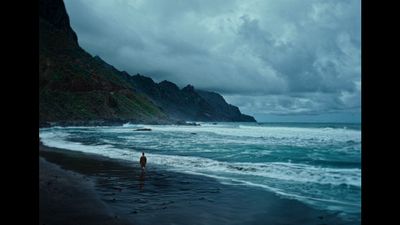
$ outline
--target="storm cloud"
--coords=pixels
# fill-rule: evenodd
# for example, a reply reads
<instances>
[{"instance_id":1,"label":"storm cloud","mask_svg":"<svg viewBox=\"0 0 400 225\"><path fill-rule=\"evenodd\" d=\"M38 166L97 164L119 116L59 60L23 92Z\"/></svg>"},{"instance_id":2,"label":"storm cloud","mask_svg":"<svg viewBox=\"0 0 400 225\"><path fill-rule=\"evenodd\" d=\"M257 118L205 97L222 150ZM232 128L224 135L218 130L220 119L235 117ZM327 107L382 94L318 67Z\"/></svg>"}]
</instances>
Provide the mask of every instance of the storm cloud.
<instances>
[{"instance_id":1,"label":"storm cloud","mask_svg":"<svg viewBox=\"0 0 400 225\"><path fill-rule=\"evenodd\" d=\"M190 83L197 88L219 92L232 104L239 106L242 112L252 115L316 115L330 113L359 113L361 109L361 67L360 0L251 0L247 1L205 0L114 0L65 0L73 29L77 32L80 45L92 55L98 55L117 68L132 74L140 73L152 77L155 81L170 80L182 87Z\"/></svg>"}]
</instances>

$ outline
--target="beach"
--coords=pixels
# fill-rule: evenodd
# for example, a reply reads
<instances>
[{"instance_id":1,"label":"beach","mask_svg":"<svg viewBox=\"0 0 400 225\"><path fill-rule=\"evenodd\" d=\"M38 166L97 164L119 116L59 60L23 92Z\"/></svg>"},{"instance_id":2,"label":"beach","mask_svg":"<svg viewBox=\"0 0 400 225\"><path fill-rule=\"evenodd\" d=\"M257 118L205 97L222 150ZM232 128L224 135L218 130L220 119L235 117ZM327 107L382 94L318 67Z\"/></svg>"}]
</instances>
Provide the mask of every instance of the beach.
<instances>
[{"instance_id":1,"label":"beach","mask_svg":"<svg viewBox=\"0 0 400 225\"><path fill-rule=\"evenodd\" d=\"M251 188L241 185L227 185L209 177L186 174L163 170L156 167L148 167L143 174L138 164L127 161L114 159L98 155L48 147L41 145L39 149L40 173L39 179L40 213L40 224L175 224L342 224L358 224L350 221L345 221L335 213L315 209L299 201L292 199L282 198L275 194L262 189Z\"/></svg>"},{"instance_id":2,"label":"beach","mask_svg":"<svg viewBox=\"0 0 400 225\"><path fill-rule=\"evenodd\" d=\"M40 157L39 160L39 224L57 224L61 225L74 224L84 224L88 225L101 224L107 225L116 224L121 225L130 223L123 221L115 216L110 209L104 202L100 200L99 196L95 189L93 180L78 173L61 169L58 165L51 163Z\"/></svg>"}]
</instances>

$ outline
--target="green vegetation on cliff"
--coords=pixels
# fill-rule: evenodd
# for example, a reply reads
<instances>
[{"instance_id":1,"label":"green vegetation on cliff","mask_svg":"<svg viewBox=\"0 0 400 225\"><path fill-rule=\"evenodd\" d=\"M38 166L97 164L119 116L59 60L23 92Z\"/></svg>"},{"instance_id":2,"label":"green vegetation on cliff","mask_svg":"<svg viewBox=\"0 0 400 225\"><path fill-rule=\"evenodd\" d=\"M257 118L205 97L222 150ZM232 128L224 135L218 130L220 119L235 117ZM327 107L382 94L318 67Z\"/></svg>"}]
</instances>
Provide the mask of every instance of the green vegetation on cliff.
<instances>
[{"instance_id":1,"label":"green vegetation on cliff","mask_svg":"<svg viewBox=\"0 0 400 225\"><path fill-rule=\"evenodd\" d=\"M121 72L105 62L98 56L93 57L79 46L77 36L70 26L69 19L64 4L62 0L40 0L39 35L39 123L56 122L75 124L80 122L97 121L153 123L167 123L183 120L210 121L237 121L256 122L253 117L242 114L238 108L227 103L219 93L196 90L193 86L189 85L180 90L174 83L167 81L156 83L149 77L138 75L132 76L125 72Z\"/></svg>"},{"instance_id":2,"label":"green vegetation on cliff","mask_svg":"<svg viewBox=\"0 0 400 225\"><path fill-rule=\"evenodd\" d=\"M161 109L152 103L145 95L135 92L133 87L121 76L119 71L104 62L98 57L93 57L83 50L78 44L76 35L69 25L69 20L62 1L42 1L40 7L45 8L40 11L39 30L39 121L44 122L91 120L120 120L146 122L158 122L167 121L168 117L163 113ZM47 8L53 11L45 10Z\"/></svg>"}]
</instances>

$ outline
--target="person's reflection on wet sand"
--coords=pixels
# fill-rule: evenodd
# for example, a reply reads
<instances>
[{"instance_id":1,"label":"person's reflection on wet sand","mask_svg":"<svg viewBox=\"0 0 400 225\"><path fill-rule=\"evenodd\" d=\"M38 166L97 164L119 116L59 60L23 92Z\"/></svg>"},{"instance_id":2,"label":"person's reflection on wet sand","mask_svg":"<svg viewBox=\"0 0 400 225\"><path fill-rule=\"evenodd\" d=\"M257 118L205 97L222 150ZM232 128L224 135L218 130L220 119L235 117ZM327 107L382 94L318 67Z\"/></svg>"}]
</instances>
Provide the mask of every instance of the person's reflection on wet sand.
<instances>
[{"instance_id":1,"label":"person's reflection on wet sand","mask_svg":"<svg viewBox=\"0 0 400 225\"><path fill-rule=\"evenodd\" d=\"M144 189L145 175L145 171L143 170L141 170L141 173L139 179L139 189L142 190Z\"/></svg>"}]
</instances>

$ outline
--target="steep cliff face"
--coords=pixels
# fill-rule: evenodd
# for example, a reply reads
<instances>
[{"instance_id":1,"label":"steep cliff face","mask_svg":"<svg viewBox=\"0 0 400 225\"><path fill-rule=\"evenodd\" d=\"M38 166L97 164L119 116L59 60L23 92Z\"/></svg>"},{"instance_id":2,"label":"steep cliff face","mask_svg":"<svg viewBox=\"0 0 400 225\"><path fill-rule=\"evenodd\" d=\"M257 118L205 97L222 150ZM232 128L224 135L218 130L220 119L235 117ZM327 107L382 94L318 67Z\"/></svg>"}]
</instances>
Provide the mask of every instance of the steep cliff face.
<instances>
[{"instance_id":1,"label":"steep cliff face","mask_svg":"<svg viewBox=\"0 0 400 225\"><path fill-rule=\"evenodd\" d=\"M66 11L62 0L40 0L39 37L39 121L46 122L89 120L108 120L112 121L125 120L143 122L149 122L168 121L168 116L159 108L150 101L147 96L135 92L133 88L119 73L116 69L106 63L98 57L93 57L79 47L75 32L71 29Z\"/></svg>"},{"instance_id":2,"label":"steep cliff face","mask_svg":"<svg viewBox=\"0 0 400 225\"><path fill-rule=\"evenodd\" d=\"M171 118L178 119L198 121L220 121L255 122L255 118L241 113L238 107L228 104L221 95L217 93L199 90L195 89L192 85L188 85L180 90L177 85L168 81L163 81L159 83L155 83L152 79L141 75L137 75L130 77L129 81L138 91L143 93L150 97L156 105L160 106Z\"/></svg>"},{"instance_id":3,"label":"steep cliff face","mask_svg":"<svg viewBox=\"0 0 400 225\"><path fill-rule=\"evenodd\" d=\"M149 77L138 75L132 76L124 71L121 72L97 56L93 57L79 46L77 36L70 26L69 18L62 0L40 0L39 35L39 121L44 122L105 120L110 121L127 121L147 123L162 123L180 120L209 121L256 121L252 117L241 114L238 108L227 103L219 94L196 90L193 86L189 85L182 89L173 83L168 81L156 83Z\"/></svg>"},{"instance_id":4,"label":"steep cliff face","mask_svg":"<svg viewBox=\"0 0 400 225\"><path fill-rule=\"evenodd\" d=\"M208 104L210 104L213 109L215 109L215 114L217 114L222 121L231 121L252 122L256 122L256 121L253 116L246 115L241 113L238 107L232 105L227 103L223 97L220 94L213 92L198 90L197 92L200 96L206 100Z\"/></svg>"},{"instance_id":5,"label":"steep cliff face","mask_svg":"<svg viewBox=\"0 0 400 225\"><path fill-rule=\"evenodd\" d=\"M39 12L40 18L38 19L45 21L54 28L64 32L65 35L73 40L76 45L78 42L77 36L70 26L70 22L65 7L64 2L59 0L40 0L39 5L40 3Z\"/></svg>"}]
</instances>

